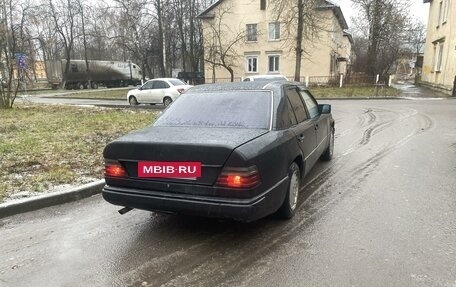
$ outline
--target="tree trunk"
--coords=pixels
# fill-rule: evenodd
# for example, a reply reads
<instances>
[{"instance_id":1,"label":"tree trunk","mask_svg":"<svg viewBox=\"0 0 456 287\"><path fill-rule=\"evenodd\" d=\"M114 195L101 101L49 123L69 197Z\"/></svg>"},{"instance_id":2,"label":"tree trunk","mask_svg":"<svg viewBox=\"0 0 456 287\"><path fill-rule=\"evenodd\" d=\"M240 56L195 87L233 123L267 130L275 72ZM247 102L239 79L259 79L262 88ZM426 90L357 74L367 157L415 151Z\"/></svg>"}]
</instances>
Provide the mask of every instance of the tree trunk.
<instances>
[{"instance_id":1,"label":"tree trunk","mask_svg":"<svg viewBox=\"0 0 456 287\"><path fill-rule=\"evenodd\" d=\"M381 25L380 20L381 22L381 9L380 0L375 0L373 7L372 21L370 25L369 38L369 43L367 57L368 57L367 62L367 71L369 75L374 75L378 74L377 56L378 52L378 44L380 33Z\"/></svg>"},{"instance_id":2,"label":"tree trunk","mask_svg":"<svg viewBox=\"0 0 456 287\"><path fill-rule=\"evenodd\" d=\"M303 38L304 22L304 2L302 2L306 0L298 0L298 15L297 32L296 41L295 56L296 54L295 71L294 80L298 82L300 81L300 77L302 53L303 52L302 45Z\"/></svg>"},{"instance_id":3,"label":"tree trunk","mask_svg":"<svg viewBox=\"0 0 456 287\"><path fill-rule=\"evenodd\" d=\"M65 89L67 83L69 70L70 66L70 52L66 52L66 58L65 69L62 76L62 88Z\"/></svg>"},{"instance_id":4,"label":"tree trunk","mask_svg":"<svg viewBox=\"0 0 456 287\"><path fill-rule=\"evenodd\" d=\"M88 89L91 89L92 86L91 81L91 76L90 71L88 58L87 53L87 43L86 36L85 27L84 10L81 4L82 3L78 3L81 5L81 19L82 25L83 41L84 51L84 55L86 66L86 73L87 77Z\"/></svg>"},{"instance_id":5,"label":"tree trunk","mask_svg":"<svg viewBox=\"0 0 456 287\"><path fill-rule=\"evenodd\" d=\"M163 43L161 49L159 49L159 57L160 55L159 64L160 74L162 77L166 77L166 53L165 36L163 26L163 11L161 3L162 0L157 0L155 1L156 5L156 11L158 18L158 25L159 43Z\"/></svg>"},{"instance_id":6,"label":"tree trunk","mask_svg":"<svg viewBox=\"0 0 456 287\"><path fill-rule=\"evenodd\" d=\"M234 72L232 68L231 67L227 67L227 71L228 70L230 74L230 78L231 82L234 82Z\"/></svg>"}]
</instances>

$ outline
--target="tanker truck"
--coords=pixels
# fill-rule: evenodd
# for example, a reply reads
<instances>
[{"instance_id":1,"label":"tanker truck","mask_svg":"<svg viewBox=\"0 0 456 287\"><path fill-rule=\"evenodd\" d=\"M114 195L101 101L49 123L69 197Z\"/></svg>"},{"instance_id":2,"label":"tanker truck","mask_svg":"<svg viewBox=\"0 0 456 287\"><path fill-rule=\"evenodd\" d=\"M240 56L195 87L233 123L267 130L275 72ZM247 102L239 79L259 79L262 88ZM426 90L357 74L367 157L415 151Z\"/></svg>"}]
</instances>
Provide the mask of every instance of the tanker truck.
<instances>
[{"instance_id":1,"label":"tanker truck","mask_svg":"<svg viewBox=\"0 0 456 287\"><path fill-rule=\"evenodd\" d=\"M66 79L65 89L85 89L89 88L89 79L90 81L91 88L96 89L100 86L113 87L125 87L129 85L141 85L142 72L139 66L131 62L112 61L90 60L88 61L89 67L89 72L87 72L87 68L85 60L70 60L70 64L68 73L65 78L65 71L66 60L52 60L50 61L46 61L46 70L48 81L53 89L56 89L62 85L64 79Z\"/></svg>"}]
</instances>

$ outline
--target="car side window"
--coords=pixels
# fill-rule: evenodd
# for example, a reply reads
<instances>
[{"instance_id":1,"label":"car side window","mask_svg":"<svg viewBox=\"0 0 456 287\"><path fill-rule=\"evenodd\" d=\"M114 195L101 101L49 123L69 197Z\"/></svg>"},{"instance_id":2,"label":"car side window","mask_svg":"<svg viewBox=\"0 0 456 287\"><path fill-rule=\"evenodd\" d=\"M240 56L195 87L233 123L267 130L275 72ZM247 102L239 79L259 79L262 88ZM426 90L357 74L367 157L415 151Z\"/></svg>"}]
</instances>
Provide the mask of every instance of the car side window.
<instances>
[{"instance_id":1,"label":"car side window","mask_svg":"<svg viewBox=\"0 0 456 287\"><path fill-rule=\"evenodd\" d=\"M294 113L296 117L296 121L299 123L304 121L307 120L307 114L301 97L295 88L290 88L286 90L286 95L291 105L292 110Z\"/></svg>"},{"instance_id":2,"label":"car side window","mask_svg":"<svg viewBox=\"0 0 456 287\"><path fill-rule=\"evenodd\" d=\"M162 81L155 81L154 86L153 84L153 89L162 89L169 88L169 86L166 82Z\"/></svg>"},{"instance_id":3,"label":"car side window","mask_svg":"<svg viewBox=\"0 0 456 287\"><path fill-rule=\"evenodd\" d=\"M286 101L288 109L286 109L287 115L289 118L290 122L290 126L296 125L297 124L297 120L294 111L293 113L293 108L287 96L285 100Z\"/></svg>"},{"instance_id":4,"label":"car side window","mask_svg":"<svg viewBox=\"0 0 456 287\"><path fill-rule=\"evenodd\" d=\"M300 91L300 93L305 103L309 113L310 117L313 118L319 115L319 112L318 105L314 98L306 91Z\"/></svg>"},{"instance_id":5,"label":"car side window","mask_svg":"<svg viewBox=\"0 0 456 287\"><path fill-rule=\"evenodd\" d=\"M153 81L149 81L151 82L146 82L142 87L143 91L144 90L152 89L152 87L154 83Z\"/></svg>"},{"instance_id":6,"label":"car side window","mask_svg":"<svg viewBox=\"0 0 456 287\"><path fill-rule=\"evenodd\" d=\"M297 124L296 118L292 110L292 107L287 97L283 97L279 106L277 109L277 121L278 119L277 125L278 129L286 129Z\"/></svg>"}]
</instances>

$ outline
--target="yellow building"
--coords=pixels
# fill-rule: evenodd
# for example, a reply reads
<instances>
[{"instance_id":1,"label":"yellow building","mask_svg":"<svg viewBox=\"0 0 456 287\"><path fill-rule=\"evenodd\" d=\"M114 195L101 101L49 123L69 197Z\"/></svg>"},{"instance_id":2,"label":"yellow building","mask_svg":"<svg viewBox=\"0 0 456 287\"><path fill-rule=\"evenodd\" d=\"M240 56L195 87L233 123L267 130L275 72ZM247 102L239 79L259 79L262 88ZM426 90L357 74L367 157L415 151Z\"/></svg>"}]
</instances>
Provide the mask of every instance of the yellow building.
<instances>
[{"instance_id":1,"label":"yellow building","mask_svg":"<svg viewBox=\"0 0 456 287\"><path fill-rule=\"evenodd\" d=\"M27 82L32 82L47 81L47 79L45 65L44 61L38 60L33 63L33 66L28 65L26 69L22 71L23 75ZM16 65L15 64L13 72L14 78L15 79L19 78L18 71L18 66Z\"/></svg>"},{"instance_id":2,"label":"yellow building","mask_svg":"<svg viewBox=\"0 0 456 287\"><path fill-rule=\"evenodd\" d=\"M234 72L235 82L245 77L263 74L281 74L290 79L294 78L295 70L296 24L287 24L284 15L291 15L283 12L279 15L273 1L261 0L219 0L202 12L199 16L203 23L203 34L205 45L205 75L207 83L215 81L227 81L230 77L230 73L224 68L216 64L220 59L220 54L225 52L226 59L230 61L230 66ZM321 0L315 12L318 18L319 32L311 39L303 39L303 55L301 63L301 81L305 81L306 77L337 77L341 74L346 74L351 56L352 37L343 31L349 28L340 7L329 1Z\"/></svg>"},{"instance_id":3,"label":"yellow building","mask_svg":"<svg viewBox=\"0 0 456 287\"><path fill-rule=\"evenodd\" d=\"M430 3L427 33L425 47L422 79L422 83L440 90L447 93L451 93L453 89L453 85L456 75L456 0L424 0L424 3Z\"/></svg>"},{"instance_id":4,"label":"yellow building","mask_svg":"<svg viewBox=\"0 0 456 287\"><path fill-rule=\"evenodd\" d=\"M36 61L35 63L33 72L34 72L36 80L38 81L42 81L47 80L45 65L44 61Z\"/></svg>"}]
</instances>

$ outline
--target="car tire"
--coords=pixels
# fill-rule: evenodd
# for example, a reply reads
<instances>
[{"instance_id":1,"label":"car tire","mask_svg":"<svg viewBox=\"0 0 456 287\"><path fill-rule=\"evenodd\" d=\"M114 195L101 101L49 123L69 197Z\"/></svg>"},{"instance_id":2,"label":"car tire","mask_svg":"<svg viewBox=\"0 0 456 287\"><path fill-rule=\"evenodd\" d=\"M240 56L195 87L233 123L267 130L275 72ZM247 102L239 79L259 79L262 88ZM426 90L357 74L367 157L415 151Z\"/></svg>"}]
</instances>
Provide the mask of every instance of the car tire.
<instances>
[{"instance_id":1,"label":"car tire","mask_svg":"<svg viewBox=\"0 0 456 287\"><path fill-rule=\"evenodd\" d=\"M300 190L300 170L298 165L294 161L289 169L288 173L288 177L289 181L287 191L283 202L277 213L281 218L288 219L292 218L294 215L297 207L299 190Z\"/></svg>"},{"instance_id":2,"label":"car tire","mask_svg":"<svg viewBox=\"0 0 456 287\"><path fill-rule=\"evenodd\" d=\"M329 144L327 148L323 154L321 155L321 159L325 161L329 161L333 158L334 146L335 132L334 127L331 127L331 131L330 135Z\"/></svg>"},{"instance_id":3,"label":"car tire","mask_svg":"<svg viewBox=\"0 0 456 287\"><path fill-rule=\"evenodd\" d=\"M98 83L96 82L91 82L91 85L92 89L98 89Z\"/></svg>"},{"instance_id":4,"label":"car tire","mask_svg":"<svg viewBox=\"0 0 456 287\"><path fill-rule=\"evenodd\" d=\"M85 87L84 83L80 82L80 84L79 82L77 86L78 90L82 90L86 88Z\"/></svg>"},{"instance_id":5,"label":"car tire","mask_svg":"<svg viewBox=\"0 0 456 287\"><path fill-rule=\"evenodd\" d=\"M172 99L170 97L166 97L163 99L163 103L165 107L167 107L172 103Z\"/></svg>"},{"instance_id":6,"label":"car tire","mask_svg":"<svg viewBox=\"0 0 456 287\"><path fill-rule=\"evenodd\" d=\"M129 104L133 106L134 106L139 104L135 96L130 96L129 99Z\"/></svg>"}]
</instances>

